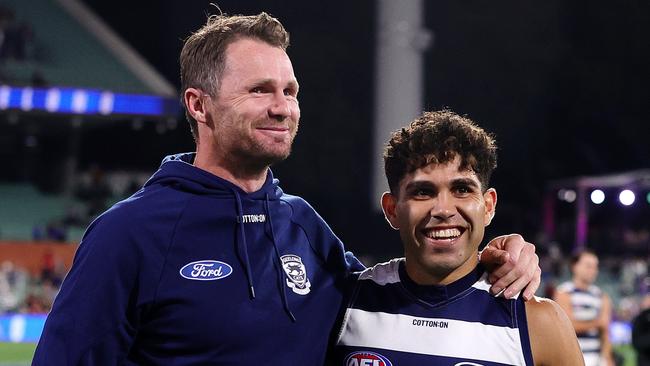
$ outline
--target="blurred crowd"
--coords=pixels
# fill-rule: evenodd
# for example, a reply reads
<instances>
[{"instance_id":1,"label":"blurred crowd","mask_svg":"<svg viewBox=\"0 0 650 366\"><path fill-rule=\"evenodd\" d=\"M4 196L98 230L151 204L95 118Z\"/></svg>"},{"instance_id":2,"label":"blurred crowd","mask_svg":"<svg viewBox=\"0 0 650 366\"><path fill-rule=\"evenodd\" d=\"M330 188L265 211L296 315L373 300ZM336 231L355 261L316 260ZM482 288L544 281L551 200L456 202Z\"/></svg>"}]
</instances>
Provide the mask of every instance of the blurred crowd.
<instances>
[{"instance_id":1,"label":"blurred crowd","mask_svg":"<svg viewBox=\"0 0 650 366\"><path fill-rule=\"evenodd\" d=\"M46 313L50 310L55 297L59 289L67 270L60 258L56 258L52 253L46 253L42 259L40 269L34 273L29 273L26 269L22 268L7 260L0 263L0 314L22 313L31 314L37 314Z\"/></svg>"},{"instance_id":2,"label":"blurred crowd","mask_svg":"<svg viewBox=\"0 0 650 366\"><path fill-rule=\"evenodd\" d=\"M12 84L28 84L32 86L39 87L47 86L47 81L42 72L37 67L32 70L30 80L16 80L15 75L7 71L4 66L6 62L10 61L22 63L37 61L42 58L37 46L35 34L33 27L28 21L17 18L13 9L5 5L0 5L0 82Z\"/></svg>"},{"instance_id":3,"label":"blurred crowd","mask_svg":"<svg viewBox=\"0 0 650 366\"><path fill-rule=\"evenodd\" d=\"M30 273L8 261L2 262L0 266L0 313L13 312L47 312L67 270L61 259L49 254L43 256L40 270L35 273ZM642 309L643 296L650 293L650 275L648 271L650 264L648 258L636 257L629 258L601 257L600 272L597 283L612 298L614 305L613 319L626 322L630 322ZM538 291L537 295L552 298L556 285L570 278L568 260L557 247L551 246L547 249L539 247L540 263L543 284Z\"/></svg>"},{"instance_id":4,"label":"blurred crowd","mask_svg":"<svg viewBox=\"0 0 650 366\"><path fill-rule=\"evenodd\" d=\"M135 193L144 183L149 172L132 173L120 172L108 174L98 166L93 165L88 171L81 173L72 193L72 198L65 209L65 213L60 216L55 216L43 223L35 222L32 228L31 239L37 242L41 240L63 242L76 241L80 238L69 234L74 230L81 232L100 214L108 209L110 205Z\"/></svg>"},{"instance_id":5,"label":"blurred crowd","mask_svg":"<svg viewBox=\"0 0 650 366\"><path fill-rule=\"evenodd\" d=\"M32 56L30 51L33 47L34 32L32 27L28 22L17 20L13 9L6 6L0 5L0 60L12 59L21 61L29 59Z\"/></svg>"}]
</instances>

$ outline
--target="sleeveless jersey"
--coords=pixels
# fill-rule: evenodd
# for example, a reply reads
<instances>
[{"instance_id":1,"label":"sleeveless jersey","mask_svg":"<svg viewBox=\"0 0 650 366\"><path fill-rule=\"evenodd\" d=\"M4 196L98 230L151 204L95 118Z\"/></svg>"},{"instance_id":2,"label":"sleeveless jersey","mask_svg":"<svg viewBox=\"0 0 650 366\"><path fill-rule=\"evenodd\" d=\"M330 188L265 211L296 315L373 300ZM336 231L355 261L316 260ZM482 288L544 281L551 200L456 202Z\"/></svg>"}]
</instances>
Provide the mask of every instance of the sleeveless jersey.
<instances>
[{"instance_id":1,"label":"sleeveless jersey","mask_svg":"<svg viewBox=\"0 0 650 366\"><path fill-rule=\"evenodd\" d=\"M494 298L488 291L490 286L480 266L464 277L446 286L422 286L413 282L406 273L403 259L394 259L389 262L379 264L360 273L353 287L337 338L329 359L334 365L355 366L384 366L437 365L462 366L533 365L524 302L520 296L515 299Z\"/></svg>"},{"instance_id":2,"label":"sleeveless jersey","mask_svg":"<svg viewBox=\"0 0 650 366\"><path fill-rule=\"evenodd\" d=\"M557 287L557 291L568 293L570 297L573 316L577 321L589 321L597 319L601 312L603 295L602 291L596 285L591 285L585 290L576 288L573 282L569 281L561 284ZM596 330L576 334L585 359L586 366L594 366L599 365L601 348L600 331Z\"/></svg>"}]
</instances>

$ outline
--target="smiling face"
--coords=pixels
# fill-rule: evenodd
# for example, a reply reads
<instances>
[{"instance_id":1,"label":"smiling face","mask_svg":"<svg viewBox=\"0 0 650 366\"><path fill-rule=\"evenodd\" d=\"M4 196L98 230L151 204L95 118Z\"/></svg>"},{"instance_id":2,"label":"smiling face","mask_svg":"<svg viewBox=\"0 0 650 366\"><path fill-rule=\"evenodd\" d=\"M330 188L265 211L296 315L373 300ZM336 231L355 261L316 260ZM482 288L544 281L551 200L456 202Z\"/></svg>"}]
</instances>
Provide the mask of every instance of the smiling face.
<instances>
[{"instance_id":1,"label":"smiling face","mask_svg":"<svg viewBox=\"0 0 650 366\"><path fill-rule=\"evenodd\" d=\"M432 163L405 175L400 182L396 195L386 192L382 198L382 206L387 219L392 226L400 231L400 236L404 246L407 272L411 279L420 284L448 284L462 277L471 271L478 263L478 248L483 238L485 226L489 224L494 214L497 198L496 191L490 188L484 192L478 177L472 170L460 170L460 159L457 155L452 161L442 164Z\"/></svg>"},{"instance_id":2,"label":"smiling face","mask_svg":"<svg viewBox=\"0 0 650 366\"><path fill-rule=\"evenodd\" d=\"M261 41L248 38L242 38L230 44L226 50L225 66L217 96L203 95L210 100L206 104L205 120L201 121L199 143L210 146L210 154L215 154L217 158L234 164L257 165L263 168L286 158L290 153L293 140L297 132L300 115L297 97L298 85L290 60L284 50Z\"/></svg>"}]
</instances>

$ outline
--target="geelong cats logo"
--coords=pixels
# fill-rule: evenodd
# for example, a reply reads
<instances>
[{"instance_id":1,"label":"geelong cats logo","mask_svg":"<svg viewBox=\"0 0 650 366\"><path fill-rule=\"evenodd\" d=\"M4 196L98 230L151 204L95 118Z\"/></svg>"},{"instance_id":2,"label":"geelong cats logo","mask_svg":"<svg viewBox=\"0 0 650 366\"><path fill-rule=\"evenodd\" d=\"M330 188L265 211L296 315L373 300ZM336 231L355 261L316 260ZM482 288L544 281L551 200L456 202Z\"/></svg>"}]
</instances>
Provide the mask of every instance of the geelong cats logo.
<instances>
[{"instance_id":1,"label":"geelong cats logo","mask_svg":"<svg viewBox=\"0 0 650 366\"><path fill-rule=\"evenodd\" d=\"M281 256L282 266L288 278L286 280L287 286L293 290L297 294L304 295L309 294L311 285L307 275L306 269L300 257L296 255L291 254Z\"/></svg>"}]
</instances>

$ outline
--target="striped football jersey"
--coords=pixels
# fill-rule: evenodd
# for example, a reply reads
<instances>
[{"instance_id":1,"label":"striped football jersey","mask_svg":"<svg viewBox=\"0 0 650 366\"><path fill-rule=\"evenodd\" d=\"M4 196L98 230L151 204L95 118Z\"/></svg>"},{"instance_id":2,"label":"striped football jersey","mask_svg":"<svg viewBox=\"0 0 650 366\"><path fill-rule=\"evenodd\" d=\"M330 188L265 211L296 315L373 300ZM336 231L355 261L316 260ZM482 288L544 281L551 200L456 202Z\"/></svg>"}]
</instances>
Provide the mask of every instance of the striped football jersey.
<instances>
[{"instance_id":1,"label":"striped football jersey","mask_svg":"<svg viewBox=\"0 0 650 366\"><path fill-rule=\"evenodd\" d=\"M353 285L330 360L336 365L353 366L391 366L430 365L470 366L519 365L533 365L532 356L528 334L524 301L520 296L515 299L496 298L488 293L489 286L482 268L478 267L468 275L446 286L424 286L414 283L407 275L404 266L404 259L394 259L389 262L379 264L360 273Z\"/></svg>"}]
</instances>

